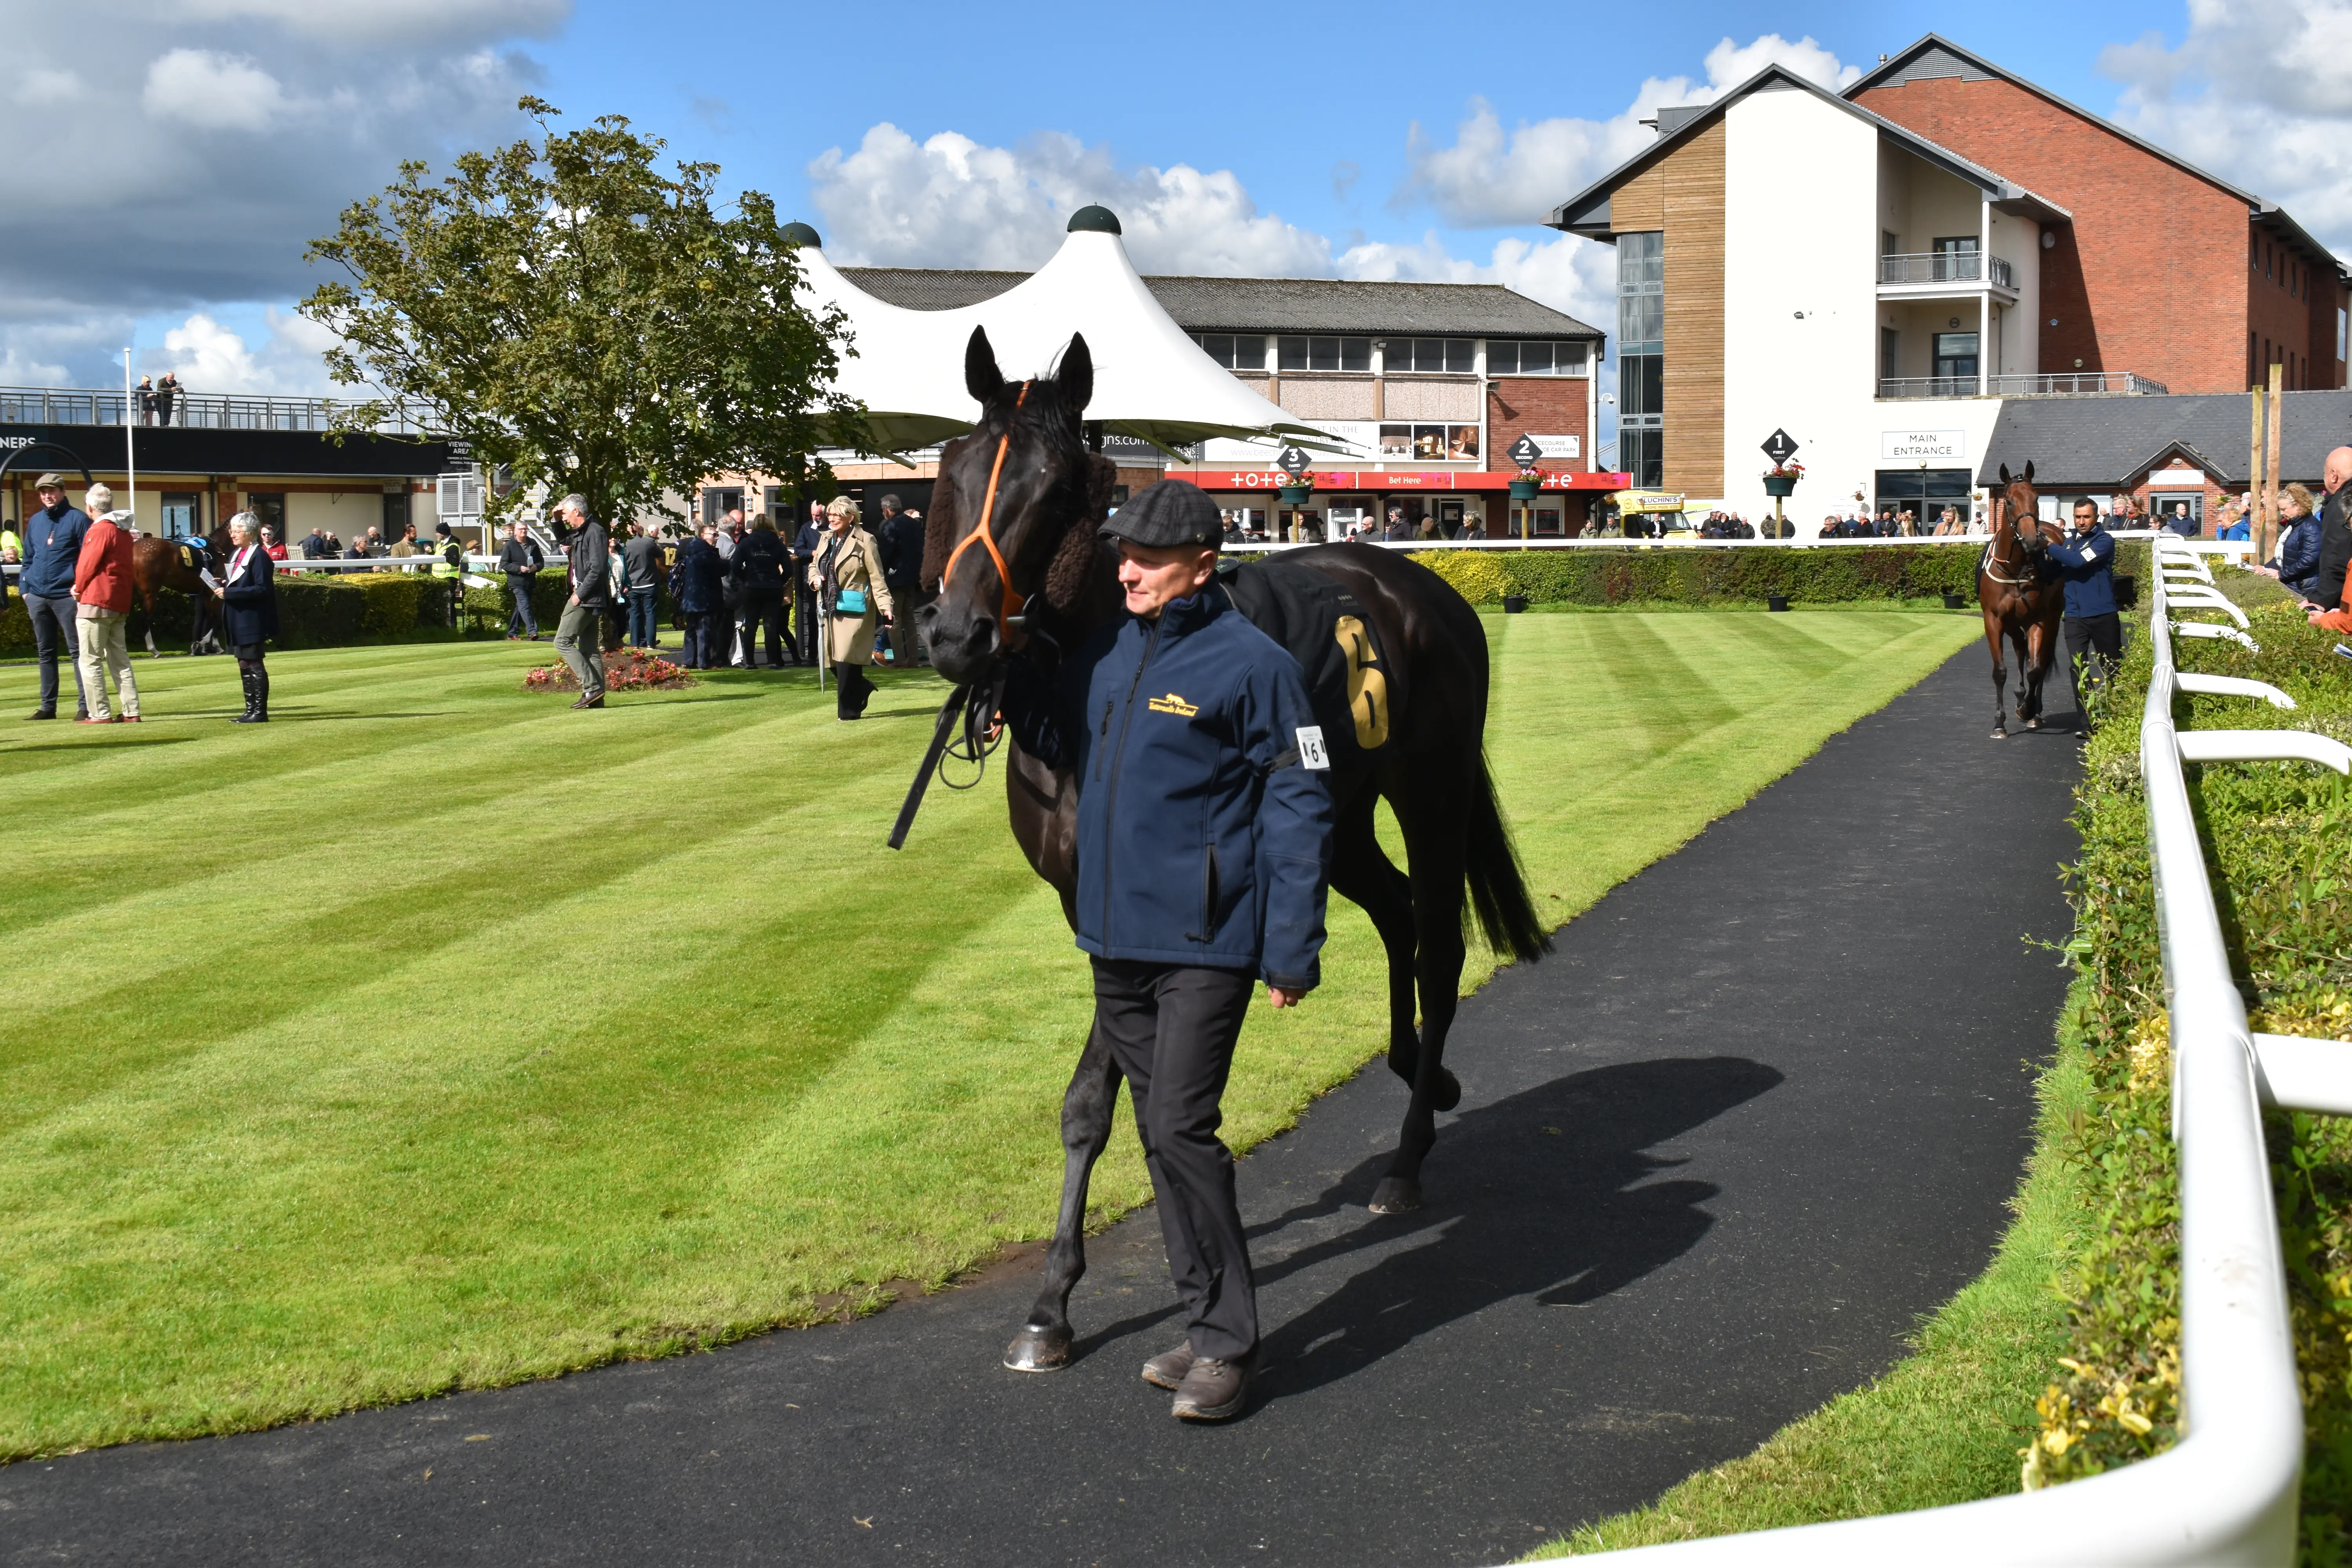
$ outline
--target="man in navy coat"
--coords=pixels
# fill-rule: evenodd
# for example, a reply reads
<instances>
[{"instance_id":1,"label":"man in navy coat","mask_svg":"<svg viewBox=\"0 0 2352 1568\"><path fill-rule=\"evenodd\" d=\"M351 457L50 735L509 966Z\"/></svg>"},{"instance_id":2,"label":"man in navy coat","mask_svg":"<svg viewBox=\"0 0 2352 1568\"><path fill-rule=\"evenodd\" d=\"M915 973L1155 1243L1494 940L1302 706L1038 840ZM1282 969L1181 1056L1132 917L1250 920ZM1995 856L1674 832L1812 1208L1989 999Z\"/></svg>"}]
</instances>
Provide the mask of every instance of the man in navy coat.
<instances>
[{"instance_id":1,"label":"man in navy coat","mask_svg":"<svg viewBox=\"0 0 2352 1568\"><path fill-rule=\"evenodd\" d=\"M83 540L90 523L87 514L67 501L61 479L55 473L45 473L36 482L39 509L27 517L23 531L25 551L18 587L35 634L39 685L38 705L28 720L54 720L58 692L58 661L60 647L73 663L78 698L78 718L88 717L79 667L73 583Z\"/></svg>"},{"instance_id":2,"label":"man in navy coat","mask_svg":"<svg viewBox=\"0 0 2352 1568\"><path fill-rule=\"evenodd\" d=\"M1274 1007L1293 1005L1319 982L1331 816L1327 753L1296 659L1231 606L1213 579L1221 534L1218 510L1196 486L1165 479L1134 496L1101 531L1118 543L1127 616L1097 633L1048 682L1026 659L1014 661L1003 709L1024 751L1077 775L1076 940L1093 960L1097 1032L1128 1082L1156 1195L1171 1270L1187 1317L1187 1342L1146 1363L1145 1381L1175 1391L1175 1416L1221 1421L1243 1410L1259 1345L1254 1285L1229 1152L1217 1136L1221 1098L1255 983L1263 976Z\"/></svg>"},{"instance_id":3,"label":"man in navy coat","mask_svg":"<svg viewBox=\"0 0 2352 1568\"><path fill-rule=\"evenodd\" d=\"M2120 659L2121 628L2113 580L2114 539L2104 528L2095 504L2086 497L2074 501L2065 543L2049 547L2046 558L2063 581L2063 642L2078 713L2083 714L2082 733L2089 734L2089 711L2084 703L2084 687L2106 682Z\"/></svg>"}]
</instances>

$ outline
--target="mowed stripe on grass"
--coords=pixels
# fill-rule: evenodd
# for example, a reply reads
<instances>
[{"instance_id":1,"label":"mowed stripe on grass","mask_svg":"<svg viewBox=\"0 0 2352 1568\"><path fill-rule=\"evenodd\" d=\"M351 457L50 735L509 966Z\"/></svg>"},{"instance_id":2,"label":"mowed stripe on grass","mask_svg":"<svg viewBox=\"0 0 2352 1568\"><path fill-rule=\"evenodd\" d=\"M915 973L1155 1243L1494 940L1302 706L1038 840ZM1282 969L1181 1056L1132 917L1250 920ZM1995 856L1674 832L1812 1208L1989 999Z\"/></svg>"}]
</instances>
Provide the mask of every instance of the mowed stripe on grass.
<instances>
[{"instance_id":1,"label":"mowed stripe on grass","mask_svg":"<svg viewBox=\"0 0 2352 1568\"><path fill-rule=\"evenodd\" d=\"M0 1456L246 1427L460 1386L492 1384L813 1320L899 1277L936 1281L1051 1226L1060 1170L1055 1107L1088 1016L1086 963L1006 832L1000 773L969 795L934 788L906 853L881 845L943 689L929 677L885 675L868 722L839 726L807 675L716 672L693 691L623 699L590 716L518 689L538 650L474 643L278 655L271 726L233 730L234 669L224 660L141 662L148 722L100 731L25 725L0 731L0 761L18 824L4 930L18 955L0 1047ZM1915 614L1488 616L1497 673L1488 742L1541 909L1562 920L1745 798L1969 639L1965 619ZM1254 1014L1227 1100L1227 1136L1244 1148L1278 1130L1382 1047L1383 958L1360 913L1335 899L1325 988L1294 1015ZM1149 1195L1139 1156L1123 1126L1093 1188L1106 1217ZM0 670L0 704L31 701L30 669Z\"/></svg>"}]
</instances>

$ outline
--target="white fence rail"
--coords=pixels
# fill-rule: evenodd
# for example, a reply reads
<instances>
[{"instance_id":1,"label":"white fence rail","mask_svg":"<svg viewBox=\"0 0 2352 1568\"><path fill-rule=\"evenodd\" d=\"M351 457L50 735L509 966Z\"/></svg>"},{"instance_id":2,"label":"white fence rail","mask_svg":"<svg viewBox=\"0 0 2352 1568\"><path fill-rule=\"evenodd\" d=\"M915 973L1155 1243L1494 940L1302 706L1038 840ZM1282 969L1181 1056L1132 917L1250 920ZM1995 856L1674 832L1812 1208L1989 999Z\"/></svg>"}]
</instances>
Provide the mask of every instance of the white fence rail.
<instances>
[{"instance_id":1,"label":"white fence rail","mask_svg":"<svg viewBox=\"0 0 2352 1568\"><path fill-rule=\"evenodd\" d=\"M2158 1568L2205 1563L2283 1568L2294 1562L2305 1418L2292 1342L2284 1260L2260 1117L2264 1105L2352 1114L2352 1044L2252 1035L2229 963L2182 766L2292 756L2352 773L2352 749L2305 731L2177 731L2173 700L2179 689L2221 692L2293 708L2292 700L2263 683L2179 674L2172 635L2203 626L2173 618L2210 608L2174 603L2161 568L2152 587L2151 638L2156 667L2144 710L2141 752L2173 1048L2173 1127L2181 1169L2181 1350L2185 1438L2164 1455L2095 1478L2031 1492L1935 1510L1645 1548L1617 1555L1664 1562L1758 1564L2053 1563ZM2158 536L2159 568L2194 559L2188 542Z\"/></svg>"}]
</instances>

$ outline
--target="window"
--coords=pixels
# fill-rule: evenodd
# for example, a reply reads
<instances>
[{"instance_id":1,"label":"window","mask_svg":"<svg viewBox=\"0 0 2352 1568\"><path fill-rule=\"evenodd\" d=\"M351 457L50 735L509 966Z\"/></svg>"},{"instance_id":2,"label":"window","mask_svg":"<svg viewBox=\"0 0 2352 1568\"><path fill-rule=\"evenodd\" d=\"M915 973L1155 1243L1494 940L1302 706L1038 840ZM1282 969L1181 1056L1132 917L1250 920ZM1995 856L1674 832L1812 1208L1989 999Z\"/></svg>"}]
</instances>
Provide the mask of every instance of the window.
<instances>
[{"instance_id":1,"label":"window","mask_svg":"<svg viewBox=\"0 0 2352 1568\"><path fill-rule=\"evenodd\" d=\"M1384 367L1387 373L1437 373L1471 374L1475 367L1475 341L1467 339L1392 338L1386 340Z\"/></svg>"},{"instance_id":2,"label":"window","mask_svg":"<svg viewBox=\"0 0 2352 1568\"><path fill-rule=\"evenodd\" d=\"M1933 240L1931 279L1934 282L1971 280L1980 277L1979 258L1979 237L1976 236L1939 237Z\"/></svg>"},{"instance_id":3,"label":"window","mask_svg":"<svg viewBox=\"0 0 2352 1568\"><path fill-rule=\"evenodd\" d=\"M1491 375L1583 375L1587 374L1586 347L1582 342L1557 342L1490 341L1487 349L1487 374Z\"/></svg>"},{"instance_id":4,"label":"window","mask_svg":"<svg viewBox=\"0 0 2352 1568\"><path fill-rule=\"evenodd\" d=\"M1480 426L1472 425L1382 423L1379 427L1378 448L1381 460L1475 461L1480 458Z\"/></svg>"},{"instance_id":5,"label":"window","mask_svg":"<svg viewBox=\"0 0 2352 1568\"><path fill-rule=\"evenodd\" d=\"M727 513L741 508L743 503L743 489L734 487L712 487L701 490L701 521L724 526Z\"/></svg>"},{"instance_id":6,"label":"window","mask_svg":"<svg viewBox=\"0 0 2352 1568\"><path fill-rule=\"evenodd\" d=\"M1629 472L1636 488L1655 488L1663 485L1663 232L1646 231L1619 237L1618 341L1619 470Z\"/></svg>"},{"instance_id":7,"label":"window","mask_svg":"<svg viewBox=\"0 0 2352 1568\"><path fill-rule=\"evenodd\" d=\"M201 536L205 531L203 525L203 498L200 492L165 492L162 499L163 533L169 538Z\"/></svg>"},{"instance_id":8,"label":"window","mask_svg":"<svg viewBox=\"0 0 2352 1568\"><path fill-rule=\"evenodd\" d=\"M1283 336L1277 339L1278 363L1280 371L1339 372L1369 373L1370 368L1370 339L1330 336Z\"/></svg>"},{"instance_id":9,"label":"window","mask_svg":"<svg viewBox=\"0 0 2352 1568\"><path fill-rule=\"evenodd\" d=\"M2347 327L2352 325L2352 321L2347 321L2347 310L2340 307L2336 311L2336 357L2340 362L2347 358Z\"/></svg>"},{"instance_id":10,"label":"window","mask_svg":"<svg viewBox=\"0 0 2352 1568\"><path fill-rule=\"evenodd\" d=\"M1901 253L1900 238L1895 230L1882 230L1882 256L1894 256Z\"/></svg>"},{"instance_id":11,"label":"window","mask_svg":"<svg viewBox=\"0 0 2352 1568\"><path fill-rule=\"evenodd\" d=\"M247 492L245 497L246 510L252 511L261 526L270 531L272 542L282 544L286 542L285 496L284 492Z\"/></svg>"},{"instance_id":12,"label":"window","mask_svg":"<svg viewBox=\"0 0 2352 1568\"><path fill-rule=\"evenodd\" d=\"M1937 333L1934 338L1935 376L1939 380L1975 379L1978 374L1979 333L1971 331Z\"/></svg>"},{"instance_id":13,"label":"window","mask_svg":"<svg viewBox=\"0 0 2352 1568\"><path fill-rule=\"evenodd\" d=\"M1883 327L1880 331L1880 375L1883 380L1895 380L1899 374L1900 331L1896 329Z\"/></svg>"},{"instance_id":14,"label":"window","mask_svg":"<svg viewBox=\"0 0 2352 1568\"><path fill-rule=\"evenodd\" d=\"M1223 368L1237 371L1263 372L1265 368L1263 336L1255 334L1193 333L1190 334L1210 357Z\"/></svg>"}]
</instances>

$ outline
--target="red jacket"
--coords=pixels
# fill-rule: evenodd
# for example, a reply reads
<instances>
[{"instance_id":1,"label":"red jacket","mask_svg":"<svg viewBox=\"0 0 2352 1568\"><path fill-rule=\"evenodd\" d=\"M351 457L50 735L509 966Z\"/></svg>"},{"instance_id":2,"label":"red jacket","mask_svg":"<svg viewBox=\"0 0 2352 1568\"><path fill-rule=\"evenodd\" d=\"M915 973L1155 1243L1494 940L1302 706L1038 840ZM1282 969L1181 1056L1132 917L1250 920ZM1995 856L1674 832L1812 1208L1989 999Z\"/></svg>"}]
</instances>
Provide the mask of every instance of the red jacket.
<instances>
[{"instance_id":1,"label":"red jacket","mask_svg":"<svg viewBox=\"0 0 2352 1568\"><path fill-rule=\"evenodd\" d=\"M78 559L74 582L74 596L79 603L119 614L129 614L132 597L132 541L129 532L101 517L90 524Z\"/></svg>"}]
</instances>

